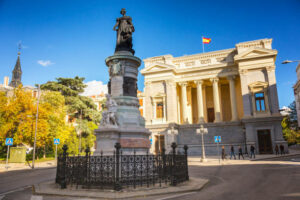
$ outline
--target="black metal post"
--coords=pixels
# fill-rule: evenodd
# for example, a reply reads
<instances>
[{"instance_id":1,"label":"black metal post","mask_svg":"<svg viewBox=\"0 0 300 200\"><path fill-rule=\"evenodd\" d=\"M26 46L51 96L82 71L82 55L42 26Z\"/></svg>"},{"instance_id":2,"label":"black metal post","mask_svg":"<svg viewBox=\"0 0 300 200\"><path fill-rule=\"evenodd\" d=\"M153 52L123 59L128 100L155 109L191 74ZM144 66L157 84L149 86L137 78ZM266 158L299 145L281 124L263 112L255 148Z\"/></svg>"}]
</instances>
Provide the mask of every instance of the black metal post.
<instances>
[{"instance_id":1,"label":"black metal post","mask_svg":"<svg viewBox=\"0 0 300 200\"><path fill-rule=\"evenodd\" d=\"M63 155L62 168L60 172L61 172L61 189L65 189L66 187L66 171L68 170L66 170L67 150L68 148L66 144L64 144L62 150L63 148Z\"/></svg>"},{"instance_id":2,"label":"black metal post","mask_svg":"<svg viewBox=\"0 0 300 200\"><path fill-rule=\"evenodd\" d=\"M171 145L172 149L172 169L171 171L172 175L171 184L172 186L176 186L177 185L176 172L176 149L177 145L174 141Z\"/></svg>"},{"instance_id":3,"label":"black metal post","mask_svg":"<svg viewBox=\"0 0 300 200\"><path fill-rule=\"evenodd\" d=\"M120 176L119 178L120 174L119 172L120 168L120 151L121 147L120 143L116 143L115 146L116 152L116 156L115 160L116 158L115 164L116 162L116 166L115 168L116 172L115 175L116 173L115 183L114 190L119 191L122 189L120 182Z\"/></svg>"},{"instance_id":4,"label":"black metal post","mask_svg":"<svg viewBox=\"0 0 300 200\"><path fill-rule=\"evenodd\" d=\"M85 162L86 160L85 164L85 168L86 174L85 178L86 178L85 182L88 187L89 187L90 182L89 177L89 167L90 169L89 164L90 149L88 146L85 151L86 155L85 156Z\"/></svg>"},{"instance_id":5,"label":"black metal post","mask_svg":"<svg viewBox=\"0 0 300 200\"><path fill-rule=\"evenodd\" d=\"M188 155L187 150L188 152L188 146L186 145L184 145L184 151L186 163L186 180L189 180L188 165Z\"/></svg>"},{"instance_id":6,"label":"black metal post","mask_svg":"<svg viewBox=\"0 0 300 200\"><path fill-rule=\"evenodd\" d=\"M162 154L161 155L163 164L162 167L162 174L160 178L164 179L167 177L165 177L167 173L166 164L166 158L165 153L166 149L164 148L162 148Z\"/></svg>"}]
</instances>

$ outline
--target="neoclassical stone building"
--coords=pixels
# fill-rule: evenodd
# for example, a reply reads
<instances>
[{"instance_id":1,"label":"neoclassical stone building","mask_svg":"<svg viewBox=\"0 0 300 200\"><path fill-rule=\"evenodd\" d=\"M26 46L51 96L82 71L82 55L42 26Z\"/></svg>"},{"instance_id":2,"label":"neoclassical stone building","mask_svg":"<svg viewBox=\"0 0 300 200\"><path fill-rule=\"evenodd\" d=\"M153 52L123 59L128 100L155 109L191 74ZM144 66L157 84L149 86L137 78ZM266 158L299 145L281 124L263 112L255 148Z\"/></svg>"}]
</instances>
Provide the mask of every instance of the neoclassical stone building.
<instances>
[{"instance_id":1,"label":"neoclassical stone building","mask_svg":"<svg viewBox=\"0 0 300 200\"><path fill-rule=\"evenodd\" d=\"M174 141L181 145L188 144L190 148L189 153L196 155L201 154L201 136L195 133L201 123L208 129L208 133L204 136L206 152L214 155L217 151L213 136L222 136L222 144L228 150L231 145L247 147L248 151L251 144L255 146L258 153L272 153L275 145L282 143L286 145L282 135L281 122L282 118L279 112L279 108L275 74L275 62L277 51L272 48L272 38L238 43L235 48L199 54L176 57L165 55L144 59L145 67L141 72L145 79L145 86L144 93L138 96L143 99L143 111L146 122L146 126L152 133L151 137L152 145L151 150L157 154L164 146L168 151L170 144Z\"/></svg>"}]
</instances>

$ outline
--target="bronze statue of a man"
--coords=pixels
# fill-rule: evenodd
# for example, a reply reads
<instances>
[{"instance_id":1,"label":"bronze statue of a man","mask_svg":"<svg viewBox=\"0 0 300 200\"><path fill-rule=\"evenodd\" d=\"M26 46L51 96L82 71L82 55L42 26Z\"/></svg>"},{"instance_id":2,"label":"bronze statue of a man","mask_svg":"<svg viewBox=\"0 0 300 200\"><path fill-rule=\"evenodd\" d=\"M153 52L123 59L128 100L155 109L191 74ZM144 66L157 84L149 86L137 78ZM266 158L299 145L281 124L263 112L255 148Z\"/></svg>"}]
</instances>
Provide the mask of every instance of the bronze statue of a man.
<instances>
[{"instance_id":1,"label":"bronze statue of a man","mask_svg":"<svg viewBox=\"0 0 300 200\"><path fill-rule=\"evenodd\" d=\"M132 48L132 34L135 30L133 25L132 22L132 18L129 16L125 16L126 12L127 11L123 8L120 13L124 16L117 18L115 26L113 28L114 31L117 31L117 41L116 45L115 52L120 51L129 51L133 53L131 54L134 54L134 50Z\"/></svg>"}]
</instances>

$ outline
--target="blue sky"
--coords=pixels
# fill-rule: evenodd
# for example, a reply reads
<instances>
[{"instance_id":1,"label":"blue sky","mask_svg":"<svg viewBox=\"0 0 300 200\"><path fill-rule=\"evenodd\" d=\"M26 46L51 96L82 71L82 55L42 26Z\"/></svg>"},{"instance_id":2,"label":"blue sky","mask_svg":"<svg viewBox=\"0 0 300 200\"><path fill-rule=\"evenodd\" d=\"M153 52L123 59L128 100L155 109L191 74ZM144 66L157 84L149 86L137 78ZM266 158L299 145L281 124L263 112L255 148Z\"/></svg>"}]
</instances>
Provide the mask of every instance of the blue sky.
<instances>
[{"instance_id":1,"label":"blue sky","mask_svg":"<svg viewBox=\"0 0 300 200\"><path fill-rule=\"evenodd\" d=\"M282 60L300 60L300 0L283 0L219 1L159 0L161 1L131 0L124 1L92 0L87 1L81 0L0 0L0 81L5 76L11 76L11 72L15 64L17 55L17 44L20 39L25 47L22 51L21 60L23 72L23 82L26 86L53 80L57 77L73 77L77 75L85 77L87 81L98 80L108 83L108 72L104 62L105 58L113 54L114 50L116 33L112 30L121 8L125 7L128 15L132 17L136 31L133 36L136 55L142 59L149 57L167 54L177 56L200 53L202 52L201 35L212 38L212 43L206 46L206 51L212 51L230 48L234 48L236 43L265 38L273 38L273 48L278 50L276 70L280 107L287 105L294 100L292 87L296 80L295 70L297 63L282 65ZM37 61L49 61L51 65L45 66L39 65ZM143 88L143 77L139 76L138 88Z\"/></svg>"}]
</instances>

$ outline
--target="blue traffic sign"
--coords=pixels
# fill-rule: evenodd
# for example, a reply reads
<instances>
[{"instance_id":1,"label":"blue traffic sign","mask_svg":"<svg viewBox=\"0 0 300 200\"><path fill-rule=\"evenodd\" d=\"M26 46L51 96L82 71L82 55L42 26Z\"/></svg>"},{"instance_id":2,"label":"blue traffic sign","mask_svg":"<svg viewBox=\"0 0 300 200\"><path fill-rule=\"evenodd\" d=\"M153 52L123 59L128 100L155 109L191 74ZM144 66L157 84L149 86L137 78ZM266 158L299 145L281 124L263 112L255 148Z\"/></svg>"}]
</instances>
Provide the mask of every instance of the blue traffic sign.
<instances>
[{"instance_id":1,"label":"blue traffic sign","mask_svg":"<svg viewBox=\"0 0 300 200\"><path fill-rule=\"evenodd\" d=\"M152 139L150 139L150 143L152 146Z\"/></svg>"},{"instance_id":2,"label":"blue traffic sign","mask_svg":"<svg viewBox=\"0 0 300 200\"><path fill-rule=\"evenodd\" d=\"M221 143L221 136L214 136L214 139L215 143Z\"/></svg>"},{"instance_id":3,"label":"blue traffic sign","mask_svg":"<svg viewBox=\"0 0 300 200\"><path fill-rule=\"evenodd\" d=\"M60 139L56 138L54 138L54 144L56 145L60 144Z\"/></svg>"},{"instance_id":4,"label":"blue traffic sign","mask_svg":"<svg viewBox=\"0 0 300 200\"><path fill-rule=\"evenodd\" d=\"M6 138L5 145L10 146L14 145L13 144L13 138Z\"/></svg>"}]
</instances>

